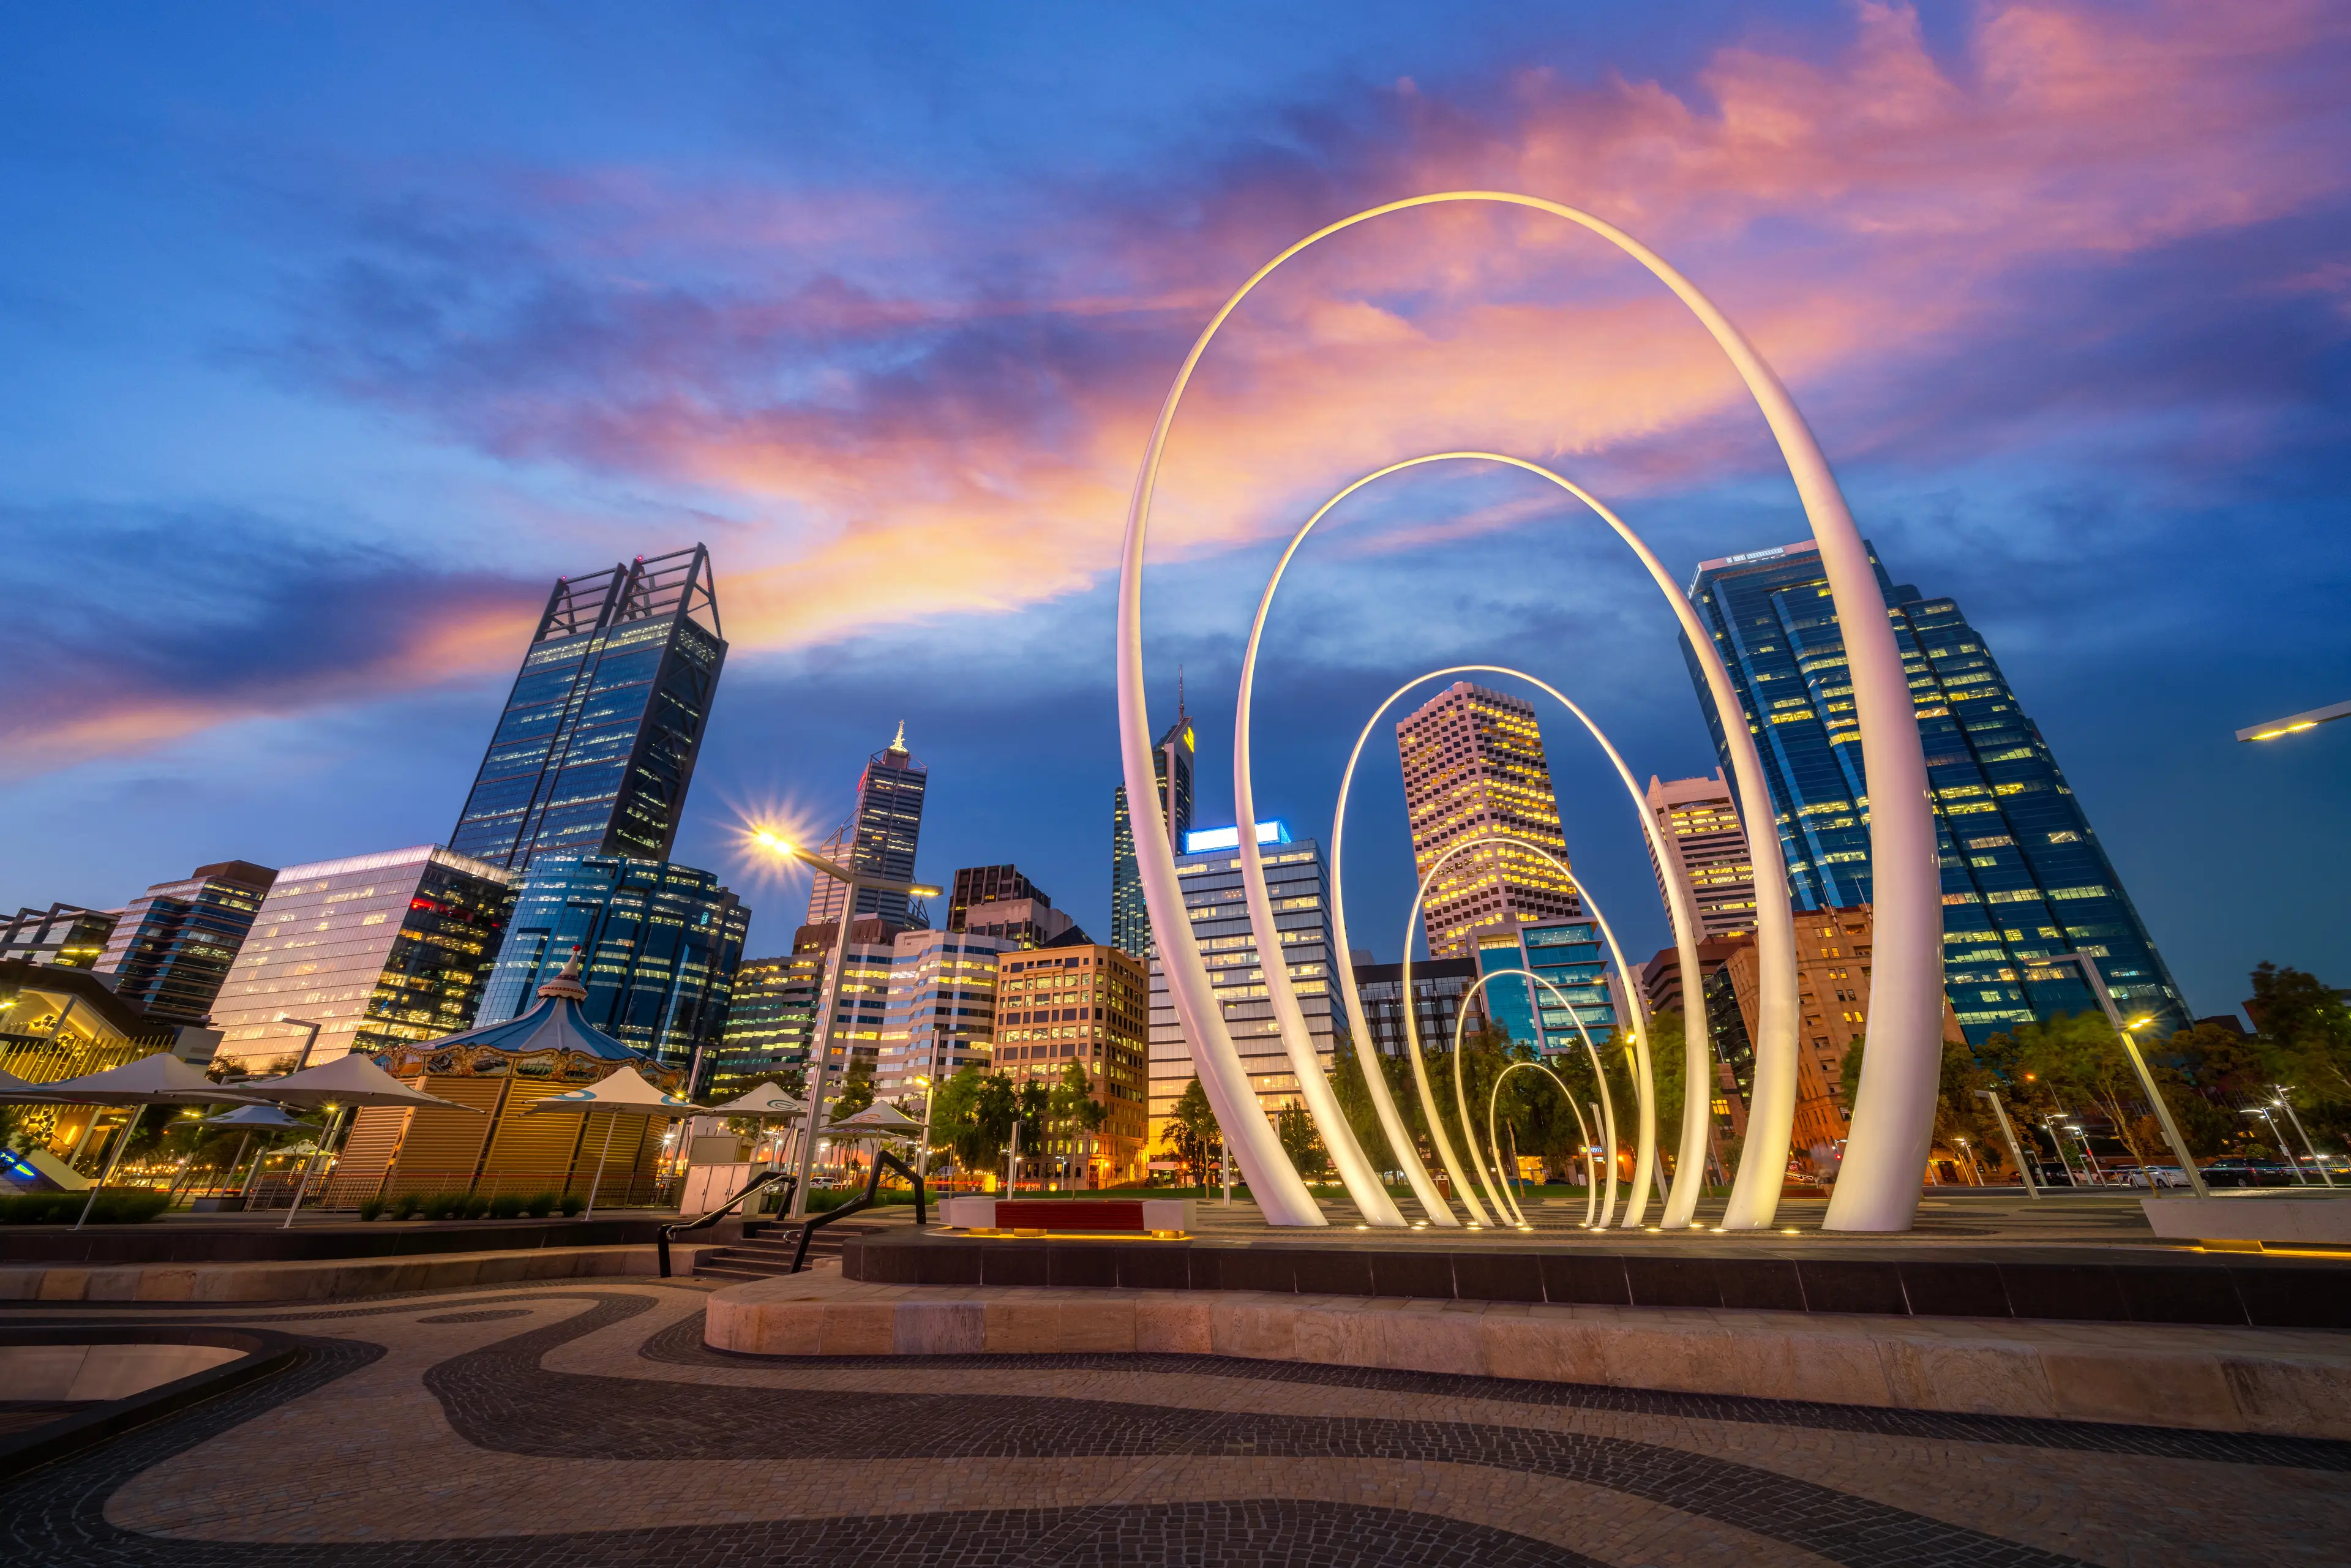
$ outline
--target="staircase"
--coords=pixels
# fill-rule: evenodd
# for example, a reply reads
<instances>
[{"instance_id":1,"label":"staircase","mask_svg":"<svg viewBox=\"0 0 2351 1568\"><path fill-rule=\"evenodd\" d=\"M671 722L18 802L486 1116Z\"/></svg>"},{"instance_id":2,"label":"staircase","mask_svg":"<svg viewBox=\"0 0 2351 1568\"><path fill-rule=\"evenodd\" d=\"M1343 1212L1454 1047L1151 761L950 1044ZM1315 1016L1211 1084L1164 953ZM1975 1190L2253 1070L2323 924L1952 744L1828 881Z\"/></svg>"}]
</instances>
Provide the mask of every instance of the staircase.
<instances>
[{"instance_id":1,"label":"staircase","mask_svg":"<svg viewBox=\"0 0 2351 1568\"><path fill-rule=\"evenodd\" d=\"M743 1240L700 1254L694 1268L695 1276L737 1282L789 1275L799 1238L799 1223L785 1218L747 1221ZM839 1258L849 1238L872 1234L883 1228L879 1224L845 1221L819 1228L810 1247L807 1263L812 1267L820 1259Z\"/></svg>"}]
</instances>

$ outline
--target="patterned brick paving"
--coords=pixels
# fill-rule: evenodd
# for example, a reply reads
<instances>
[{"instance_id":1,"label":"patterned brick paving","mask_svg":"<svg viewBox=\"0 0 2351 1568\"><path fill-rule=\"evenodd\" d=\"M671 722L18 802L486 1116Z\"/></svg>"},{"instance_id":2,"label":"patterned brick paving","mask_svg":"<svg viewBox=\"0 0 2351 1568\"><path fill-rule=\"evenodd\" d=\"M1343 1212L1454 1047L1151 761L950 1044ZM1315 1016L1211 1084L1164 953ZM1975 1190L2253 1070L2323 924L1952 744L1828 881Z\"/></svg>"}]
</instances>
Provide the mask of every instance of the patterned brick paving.
<instances>
[{"instance_id":1,"label":"patterned brick paving","mask_svg":"<svg viewBox=\"0 0 2351 1568\"><path fill-rule=\"evenodd\" d=\"M723 1356L698 1343L704 1292L651 1284L530 1287L302 1312L187 1312L172 1322L286 1322L306 1346L296 1367L0 1485L0 1540L20 1562L239 1568L585 1564L1953 1564L2335 1563L2351 1520L2351 1445L1956 1416L1181 1356L1019 1356L797 1360Z\"/></svg>"}]
</instances>

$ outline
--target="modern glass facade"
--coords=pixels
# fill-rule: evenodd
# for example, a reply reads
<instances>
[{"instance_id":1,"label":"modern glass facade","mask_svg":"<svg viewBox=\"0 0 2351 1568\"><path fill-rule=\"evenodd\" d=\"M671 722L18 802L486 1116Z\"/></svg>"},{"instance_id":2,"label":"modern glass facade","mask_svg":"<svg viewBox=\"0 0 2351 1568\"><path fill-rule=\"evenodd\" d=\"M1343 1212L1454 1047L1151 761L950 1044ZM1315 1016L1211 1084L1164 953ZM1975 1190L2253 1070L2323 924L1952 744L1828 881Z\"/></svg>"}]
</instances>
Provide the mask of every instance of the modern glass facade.
<instances>
[{"instance_id":1,"label":"modern glass facade","mask_svg":"<svg viewBox=\"0 0 2351 1568\"><path fill-rule=\"evenodd\" d=\"M805 1067L822 947L811 954L744 960L737 968L725 1027L720 1059L704 1092L715 1096L742 1092L760 1082Z\"/></svg>"},{"instance_id":2,"label":"modern glass facade","mask_svg":"<svg viewBox=\"0 0 2351 1568\"><path fill-rule=\"evenodd\" d=\"M903 723L890 746L872 755L859 781L854 812L819 851L821 855L859 873L901 883L913 882L927 783L926 768L906 748ZM927 926L929 918L907 894L866 886L859 891L856 915L876 916L893 927ZM846 884L819 874L812 888L806 924L829 925L840 917Z\"/></svg>"},{"instance_id":3,"label":"modern glass facade","mask_svg":"<svg viewBox=\"0 0 2351 1568\"><path fill-rule=\"evenodd\" d=\"M1299 1087L1275 1022L1249 915L1238 857L1231 847L1178 855L1176 865L1189 917L1232 1038L1252 1086L1267 1110L1299 1103ZM1259 842L1286 963L1318 1055L1328 1071L1335 1045L1346 1037L1343 1005L1333 994L1328 873L1316 841L1292 841L1278 823L1259 822ZM1155 959L1150 969L1150 1055L1149 1111L1152 1142L1196 1071L1161 967Z\"/></svg>"},{"instance_id":4,"label":"modern glass facade","mask_svg":"<svg viewBox=\"0 0 2351 1568\"><path fill-rule=\"evenodd\" d=\"M1425 1050L1439 1042L1448 1050L1465 998L1474 984L1479 969L1473 958L1427 959L1412 967L1416 1020L1413 1026ZM1354 977L1364 1009L1365 1024L1376 1050L1384 1055L1401 1056L1408 1048L1410 1035L1403 1002L1403 967L1402 964L1355 964ZM1487 1024L1486 998L1494 988L1489 987L1468 1004L1471 1015L1465 1028L1473 1031Z\"/></svg>"},{"instance_id":5,"label":"modern glass facade","mask_svg":"<svg viewBox=\"0 0 2351 1568\"><path fill-rule=\"evenodd\" d=\"M1483 937L1477 959L1481 976L1524 968L1550 982L1548 987L1511 976L1489 982L1485 992L1493 1023L1520 1044L1533 1045L1546 1053L1583 1050L1578 1020L1597 1044L1617 1027L1620 1018L1608 978L1604 949L1596 923L1587 919L1521 925L1514 935Z\"/></svg>"},{"instance_id":6,"label":"modern glass facade","mask_svg":"<svg viewBox=\"0 0 2351 1568\"><path fill-rule=\"evenodd\" d=\"M513 904L518 874L437 846L415 847L283 869L264 900L213 1009L213 1025L225 1032L218 1056L256 1071L299 1052L306 1031L299 1024L277 1019L281 1012L322 1025L309 1061L316 1066L354 1050L373 1053L396 1041L438 1039L471 1026Z\"/></svg>"},{"instance_id":7,"label":"modern glass facade","mask_svg":"<svg viewBox=\"0 0 2351 1568\"><path fill-rule=\"evenodd\" d=\"M12 959L88 970L97 965L123 911L99 911L65 904L53 904L46 911L22 907L14 917L0 918L0 960Z\"/></svg>"},{"instance_id":8,"label":"modern glass facade","mask_svg":"<svg viewBox=\"0 0 2351 1568\"><path fill-rule=\"evenodd\" d=\"M915 930L901 933L893 941L893 961L877 1066L876 1091L882 1097L920 1096L925 1091L909 1081L919 1075L937 1084L965 1065L989 1066L996 1029L999 955L1019 946L1003 938L948 930Z\"/></svg>"},{"instance_id":9,"label":"modern glass facade","mask_svg":"<svg viewBox=\"0 0 2351 1568\"><path fill-rule=\"evenodd\" d=\"M536 1005L538 988L555 976L577 950L589 995L578 1011L590 1026L669 1067L686 1069L721 1048L736 974L751 913L712 873L680 865L612 856L541 855L526 874L478 1016L484 1025L517 1018Z\"/></svg>"},{"instance_id":10,"label":"modern glass facade","mask_svg":"<svg viewBox=\"0 0 2351 1568\"><path fill-rule=\"evenodd\" d=\"M2025 714L1982 640L1949 598L1930 598L1890 580L1871 552L1914 697L1937 814L1944 909L1946 988L1970 1043L2033 1018L2095 1009L2095 1000L2070 964L2053 969L2033 961L2068 951L2092 956L2125 1009L2153 1015L2162 1035L2188 1024L2182 998L2043 737ZM1801 909L1851 908L1870 902L1867 791L1844 645L1815 546L1808 541L1702 563L1688 591L1727 665L1760 751L1794 897ZM1691 676L1727 771L1721 721L1689 649Z\"/></svg>"},{"instance_id":11,"label":"modern glass facade","mask_svg":"<svg viewBox=\"0 0 2351 1568\"><path fill-rule=\"evenodd\" d=\"M1147 962L1152 953L1149 913L1136 859L1129 799L1123 782L1114 789L1112 896L1113 946ZM1195 732L1179 702L1179 716L1159 740L1155 751L1155 776L1173 845L1181 848L1193 826Z\"/></svg>"},{"instance_id":12,"label":"modern glass facade","mask_svg":"<svg viewBox=\"0 0 2351 1568\"><path fill-rule=\"evenodd\" d=\"M155 1019L185 1024L204 1024L277 873L250 862L230 862L197 868L186 881L152 886L125 908L96 967L115 977L115 993Z\"/></svg>"},{"instance_id":13,"label":"modern glass facade","mask_svg":"<svg viewBox=\"0 0 2351 1568\"><path fill-rule=\"evenodd\" d=\"M725 653L707 551L699 546L557 584L451 839L455 851L517 872L546 853L625 855L660 862L671 852Z\"/></svg>"}]
</instances>

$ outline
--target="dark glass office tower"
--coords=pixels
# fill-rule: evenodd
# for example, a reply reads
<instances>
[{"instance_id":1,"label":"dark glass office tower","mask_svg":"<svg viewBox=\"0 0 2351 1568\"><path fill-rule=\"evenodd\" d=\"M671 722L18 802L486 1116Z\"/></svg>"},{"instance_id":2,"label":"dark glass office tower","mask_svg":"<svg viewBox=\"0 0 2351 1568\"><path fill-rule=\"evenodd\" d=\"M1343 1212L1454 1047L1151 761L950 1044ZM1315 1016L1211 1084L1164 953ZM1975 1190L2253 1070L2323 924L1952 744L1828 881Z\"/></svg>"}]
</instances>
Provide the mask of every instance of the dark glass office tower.
<instances>
[{"instance_id":1,"label":"dark glass office tower","mask_svg":"<svg viewBox=\"0 0 2351 1568\"><path fill-rule=\"evenodd\" d=\"M2093 957L2126 1013L2152 1014L2162 1035L2187 1025L2183 1000L2043 738L2022 708L1989 651L1953 601L1894 583L1876 568L1915 700L1937 815L1944 907L1946 988L1967 1038L1978 1042L2022 1020L2096 1007L2073 966L2036 967L2032 960L2070 951ZM1809 541L1701 563L1689 592L1702 622L1710 629L1756 735L1793 894L1801 909L1850 908L1871 900L1866 783L1844 646L1815 545ZM1727 775L1723 731L1693 653L1684 649Z\"/></svg>"},{"instance_id":2,"label":"dark glass office tower","mask_svg":"<svg viewBox=\"0 0 2351 1568\"><path fill-rule=\"evenodd\" d=\"M557 582L451 841L452 850L508 869L524 871L538 854L557 852L668 858L725 654L708 554L700 546Z\"/></svg>"},{"instance_id":3,"label":"dark glass office tower","mask_svg":"<svg viewBox=\"0 0 2351 1568\"><path fill-rule=\"evenodd\" d=\"M872 755L858 785L856 806L852 815L819 851L821 855L862 873L901 883L913 882L927 781L926 768L906 748L903 721L890 747ZM902 928L928 928L929 918L907 894L868 887L860 889L856 915L876 915L885 923ZM812 889L806 924L827 924L839 919L843 884L819 874Z\"/></svg>"},{"instance_id":4,"label":"dark glass office tower","mask_svg":"<svg viewBox=\"0 0 2351 1568\"><path fill-rule=\"evenodd\" d=\"M1124 784L1115 786L1113 806L1113 946L1147 962L1152 953L1149 915L1135 853L1132 815ZM1173 845L1179 853L1193 822L1195 733L1182 705L1179 687L1179 713L1175 722L1158 741L1154 758L1155 782Z\"/></svg>"},{"instance_id":5,"label":"dark glass office tower","mask_svg":"<svg viewBox=\"0 0 2351 1568\"><path fill-rule=\"evenodd\" d=\"M184 881L152 886L125 908L96 967L115 977L115 994L152 1018L178 1024L203 1025L209 1014L277 873L240 860L198 867Z\"/></svg>"},{"instance_id":6,"label":"dark glass office tower","mask_svg":"<svg viewBox=\"0 0 2351 1568\"><path fill-rule=\"evenodd\" d=\"M525 877L476 1019L485 1026L518 1017L536 1004L538 988L560 970L577 949L589 995L578 1010L591 1026L669 1066L689 1067L699 1051L706 1060L720 1048L750 912L711 873L675 864L619 856L542 855Z\"/></svg>"}]
</instances>

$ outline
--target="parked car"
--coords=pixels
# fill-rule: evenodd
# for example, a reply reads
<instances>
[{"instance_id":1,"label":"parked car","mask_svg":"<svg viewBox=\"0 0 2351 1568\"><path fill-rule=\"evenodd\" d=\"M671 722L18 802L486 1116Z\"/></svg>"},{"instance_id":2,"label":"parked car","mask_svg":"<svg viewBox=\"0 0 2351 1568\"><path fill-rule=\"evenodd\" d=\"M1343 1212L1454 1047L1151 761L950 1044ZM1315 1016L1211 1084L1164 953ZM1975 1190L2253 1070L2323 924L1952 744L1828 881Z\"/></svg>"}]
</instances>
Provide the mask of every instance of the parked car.
<instances>
[{"instance_id":1,"label":"parked car","mask_svg":"<svg viewBox=\"0 0 2351 1568\"><path fill-rule=\"evenodd\" d=\"M2283 1164L2233 1156L2213 1161L2200 1167L2208 1186L2234 1188L2279 1186L2296 1185L2296 1178L2292 1169Z\"/></svg>"},{"instance_id":2,"label":"parked car","mask_svg":"<svg viewBox=\"0 0 2351 1568\"><path fill-rule=\"evenodd\" d=\"M2169 1166L2156 1166L2144 1168L2129 1168L2122 1173L2126 1186L2142 1188L2187 1188L2189 1184L2181 1167Z\"/></svg>"}]
</instances>

